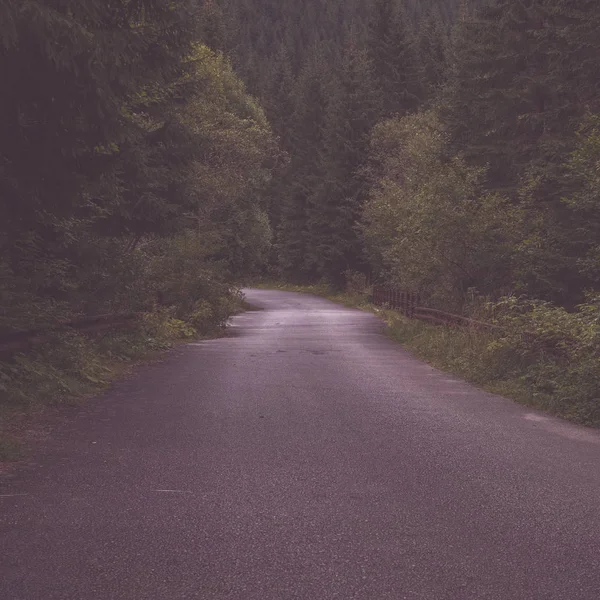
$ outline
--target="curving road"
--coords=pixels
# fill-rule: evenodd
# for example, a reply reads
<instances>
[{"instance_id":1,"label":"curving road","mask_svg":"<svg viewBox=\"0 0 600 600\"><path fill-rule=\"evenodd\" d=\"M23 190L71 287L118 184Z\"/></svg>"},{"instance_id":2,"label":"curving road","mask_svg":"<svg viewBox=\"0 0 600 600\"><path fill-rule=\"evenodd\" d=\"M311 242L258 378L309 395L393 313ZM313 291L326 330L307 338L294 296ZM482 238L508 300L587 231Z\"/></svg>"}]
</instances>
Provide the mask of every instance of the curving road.
<instances>
[{"instance_id":1,"label":"curving road","mask_svg":"<svg viewBox=\"0 0 600 600\"><path fill-rule=\"evenodd\" d=\"M189 344L170 352L162 362L144 367L72 416L28 467L3 480L0 501L0 600L336 600L600 600L600 434L541 415L479 390L418 361L383 335L381 324L370 314L340 307L317 297L282 292L247 290L248 300L265 309L235 317L229 337Z\"/></svg>"}]
</instances>

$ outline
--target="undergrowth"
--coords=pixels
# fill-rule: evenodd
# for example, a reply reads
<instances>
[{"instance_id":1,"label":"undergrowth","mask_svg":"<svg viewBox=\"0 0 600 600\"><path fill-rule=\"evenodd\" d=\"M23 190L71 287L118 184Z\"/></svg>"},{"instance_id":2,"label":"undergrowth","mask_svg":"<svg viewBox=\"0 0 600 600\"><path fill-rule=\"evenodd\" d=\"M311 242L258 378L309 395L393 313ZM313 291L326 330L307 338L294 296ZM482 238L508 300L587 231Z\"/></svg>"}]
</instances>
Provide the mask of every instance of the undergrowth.
<instances>
[{"instance_id":1,"label":"undergrowth","mask_svg":"<svg viewBox=\"0 0 600 600\"><path fill-rule=\"evenodd\" d=\"M56 334L53 339L27 352L0 360L0 460L8 461L15 460L23 455L18 424L28 417L48 408L60 405L76 404L89 395L103 390L137 361L141 361L170 348L179 341L199 337L215 337L223 333L227 317L244 308L241 297L236 291L227 296L219 297L216 305L205 302L197 303L186 320L175 317L174 310L162 308L147 314L132 328L92 337L72 331Z\"/></svg>"},{"instance_id":2,"label":"undergrowth","mask_svg":"<svg viewBox=\"0 0 600 600\"><path fill-rule=\"evenodd\" d=\"M397 311L382 308L372 305L366 292L343 293L324 284L301 286L278 283L260 285L265 288L317 294L347 306L371 311L388 324L388 335L403 345L417 357L440 369L457 375L487 390L510 398L522 404L583 424L600 428L600 306L597 298L593 298L574 313L544 302L509 298L493 306L494 321L503 328L494 333L475 328L438 326L407 318Z\"/></svg>"}]
</instances>

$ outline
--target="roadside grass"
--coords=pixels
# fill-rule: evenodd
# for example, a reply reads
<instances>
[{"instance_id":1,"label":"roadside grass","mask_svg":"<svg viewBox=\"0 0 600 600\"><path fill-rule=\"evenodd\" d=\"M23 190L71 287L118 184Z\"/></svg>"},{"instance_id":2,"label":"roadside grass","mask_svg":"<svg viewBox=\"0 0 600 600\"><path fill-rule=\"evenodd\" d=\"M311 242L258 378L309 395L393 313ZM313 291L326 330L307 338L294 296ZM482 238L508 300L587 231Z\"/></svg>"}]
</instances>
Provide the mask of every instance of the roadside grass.
<instances>
[{"instance_id":1,"label":"roadside grass","mask_svg":"<svg viewBox=\"0 0 600 600\"><path fill-rule=\"evenodd\" d=\"M25 354L19 354L0 361L0 462L16 461L26 455L30 426L60 407L76 405L108 388L112 383L129 373L136 365L158 358L167 350L178 344L194 339L204 339L225 336L225 329L222 323L205 322L202 327L197 328L162 311L150 314L132 329L118 331L95 337L86 336L73 331L56 335L53 340L38 347ZM231 314L255 309L239 298L231 309Z\"/></svg>"},{"instance_id":2,"label":"roadside grass","mask_svg":"<svg viewBox=\"0 0 600 600\"><path fill-rule=\"evenodd\" d=\"M315 294L349 307L370 311L388 324L387 335L405 347L416 357L439 369L460 377L487 391L509 398L519 403L577 423L600 428L600 401L594 391L583 390L594 386L593 378L598 376L596 372L588 376L574 372L577 367L569 364L559 365L545 361L544 356L526 356L514 341L514 332L508 335L493 333L474 328L438 326L405 317L400 312L375 306L369 302L366 294L350 294L337 291L324 284L301 286L282 283L265 282L254 287Z\"/></svg>"}]
</instances>

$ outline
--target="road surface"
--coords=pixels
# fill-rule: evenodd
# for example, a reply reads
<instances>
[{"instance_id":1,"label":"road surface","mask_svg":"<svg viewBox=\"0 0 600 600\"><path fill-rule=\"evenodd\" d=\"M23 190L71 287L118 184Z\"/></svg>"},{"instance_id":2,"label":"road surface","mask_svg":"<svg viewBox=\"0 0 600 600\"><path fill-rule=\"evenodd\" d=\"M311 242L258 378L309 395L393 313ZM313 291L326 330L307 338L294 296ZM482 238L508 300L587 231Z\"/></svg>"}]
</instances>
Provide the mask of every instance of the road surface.
<instances>
[{"instance_id":1,"label":"road surface","mask_svg":"<svg viewBox=\"0 0 600 600\"><path fill-rule=\"evenodd\" d=\"M600 600L600 434L544 416L474 388L415 359L383 335L382 326L373 315L337 306L321 298L284 292L248 290L249 301L265 309L235 317L230 337L180 346L159 363L144 366L105 395L86 404L62 425L27 468L2 481L0 535L0 600L334 600Z\"/></svg>"}]
</instances>

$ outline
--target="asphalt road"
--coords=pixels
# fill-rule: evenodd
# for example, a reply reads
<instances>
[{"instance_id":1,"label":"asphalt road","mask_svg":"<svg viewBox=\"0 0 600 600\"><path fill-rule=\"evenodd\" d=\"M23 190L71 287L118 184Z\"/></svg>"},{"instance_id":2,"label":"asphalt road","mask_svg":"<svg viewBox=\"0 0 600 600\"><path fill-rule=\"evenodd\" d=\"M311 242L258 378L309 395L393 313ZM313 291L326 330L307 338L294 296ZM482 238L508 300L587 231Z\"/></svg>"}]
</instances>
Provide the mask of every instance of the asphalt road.
<instances>
[{"instance_id":1,"label":"asphalt road","mask_svg":"<svg viewBox=\"0 0 600 600\"><path fill-rule=\"evenodd\" d=\"M164 361L147 366L70 416L29 466L3 480L0 501L1 600L178 600L182 599L301 600L600 600L600 434L538 414L465 384L418 361L383 335L382 326L372 315L339 307L321 298L282 292L249 290L249 301L266 309L235 317L229 337L182 346L167 355Z\"/></svg>"}]
</instances>

